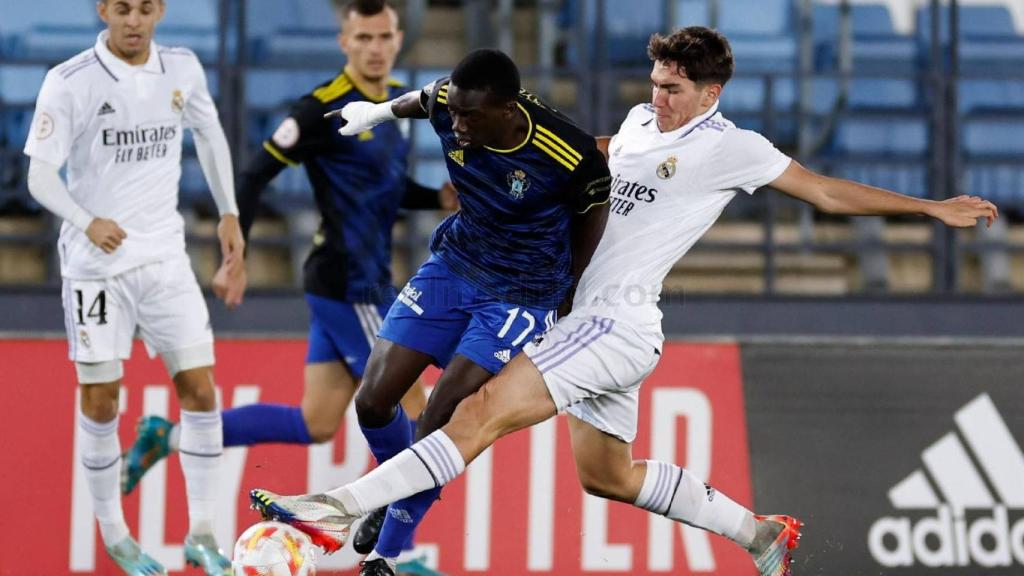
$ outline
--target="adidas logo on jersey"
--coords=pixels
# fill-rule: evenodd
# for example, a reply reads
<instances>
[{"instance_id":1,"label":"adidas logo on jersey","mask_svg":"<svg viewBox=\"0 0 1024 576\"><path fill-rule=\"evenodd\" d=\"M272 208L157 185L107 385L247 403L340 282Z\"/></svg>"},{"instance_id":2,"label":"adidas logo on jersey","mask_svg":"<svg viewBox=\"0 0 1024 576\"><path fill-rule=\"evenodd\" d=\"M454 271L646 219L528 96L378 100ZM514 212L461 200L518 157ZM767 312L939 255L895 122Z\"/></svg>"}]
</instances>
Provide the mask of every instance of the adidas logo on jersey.
<instances>
[{"instance_id":1,"label":"adidas logo on jersey","mask_svg":"<svg viewBox=\"0 0 1024 576\"><path fill-rule=\"evenodd\" d=\"M97 115L100 116L115 113L115 109L107 102L104 102L100 108Z\"/></svg>"},{"instance_id":2,"label":"adidas logo on jersey","mask_svg":"<svg viewBox=\"0 0 1024 576\"><path fill-rule=\"evenodd\" d=\"M958 430L947 433L922 452L923 468L916 470L889 490L888 497L894 507L907 515L880 518L873 523L868 534L869 551L875 560L885 567L912 566L916 564L932 567L974 566L991 567L1024 566L1024 512L1024 462L1024 454L989 396L982 394L957 411L954 418Z\"/></svg>"},{"instance_id":3,"label":"adidas logo on jersey","mask_svg":"<svg viewBox=\"0 0 1024 576\"><path fill-rule=\"evenodd\" d=\"M502 363L507 364L511 359L511 353L509 349L505 349L494 353L494 357L502 362Z\"/></svg>"},{"instance_id":4,"label":"adidas logo on jersey","mask_svg":"<svg viewBox=\"0 0 1024 576\"><path fill-rule=\"evenodd\" d=\"M460 166L464 166L464 152L461 148L457 150L453 150L448 153L448 157L450 158Z\"/></svg>"}]
</instances>

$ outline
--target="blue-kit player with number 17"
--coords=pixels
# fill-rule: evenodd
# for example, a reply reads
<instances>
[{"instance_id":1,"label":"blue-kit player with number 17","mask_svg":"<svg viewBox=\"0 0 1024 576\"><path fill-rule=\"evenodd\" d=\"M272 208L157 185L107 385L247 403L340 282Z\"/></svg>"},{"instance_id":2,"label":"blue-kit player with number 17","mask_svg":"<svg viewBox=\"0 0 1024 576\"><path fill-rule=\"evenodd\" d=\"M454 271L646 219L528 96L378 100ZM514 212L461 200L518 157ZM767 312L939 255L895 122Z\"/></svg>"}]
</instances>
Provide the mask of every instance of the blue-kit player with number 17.
<instances>
[{"instance_id":1,"label":"blue-kit player with number 17","mask_svg":"<svg viewBox=\"0 0 1024 576\"><path fill-rule=\"evenodd\" d=\"M445 425L459 401L476 391L527 343L553 325L558 309L567 309L572 288L590 259L604 229L611 177L592 136L521 88L518 71L511 59L500 51L484 49L466 55L449 77L385 103L354 102L331 114L345 119L341 134L359 133L385 121L401 118L427 118L441 140L451 180L458 191L461 209L438 226L431 240L431 255L405 287L386 315L355 401L359 422L376 459L382 463L410 445L407 417L398 402L428 364L445 368L417 424L420 438ZM374 551L364 562L361 575L394 574L395 560L405 541L440 493L430 490L392 505L386 514L373 515L384 522ZM330 550L332 542L314 534L314 540Z\"/></svg>"}]
</instances>

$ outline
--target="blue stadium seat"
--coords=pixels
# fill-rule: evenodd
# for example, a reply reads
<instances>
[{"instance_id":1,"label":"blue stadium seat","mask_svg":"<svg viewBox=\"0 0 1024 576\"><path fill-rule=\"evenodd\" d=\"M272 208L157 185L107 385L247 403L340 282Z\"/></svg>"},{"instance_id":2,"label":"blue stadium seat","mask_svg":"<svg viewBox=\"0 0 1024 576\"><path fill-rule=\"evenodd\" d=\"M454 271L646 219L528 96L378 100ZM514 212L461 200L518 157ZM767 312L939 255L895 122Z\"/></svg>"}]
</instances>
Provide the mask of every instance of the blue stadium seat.
<instances>
[{"instance_id":1,"label":"blue stadium seat","mask_svg":"<svg viewBox=\"0 0 1024 576\"><path fill-rule=\"evenodd\" d=\"M76 26L42 25L25 32L11 47L10 54L17 57L46 60L57 62L67 59L91 47L95 44L99 26Z\"/></svg>"},{"instance_id":2,"label":"blue stadium seat","mask_svg":"<svg viewBox=\"0 0 1024 576\"><path fill-rule=\"evenodd\" d=\"M895 30L888 6L880 4L853 4L851 8L851 21L853 69L855 73L913 73L919 65L919 47L913 37L898 34ZM821 70L835 70L839 52L840 18L839 6L835 4L815 4L813 12L813 33L816 49L816 67Z\"/></svg>"},{"instance_id":3,"label":"blue stadium seat","mask_svg":"<svg viewBox=\"0 0 1024 576\"><path fill-rule=\"evenodd\" d=\"M1019 161L1024 161L1024 117L1003 117L1001 118L988 118L968 120L963 126L963 146L965 154L970 158L981 157L999 157L1016 156Z\"/></svg>"},{"instance_id":4,"label":"blue stadium seat","mask_svg":"<svg viewBox=\"0 0 1024 576\"><path fill-rule=\"evenodd\" d=\"M649 63L646 53L647 41L653 31L660 30L664 14L664 3L659 1L647 1L645 2L606 2L604 15L605 31L607 38L606 48L609 62L614 65L645 65ZM595 8L589 3L588 20L593 21Z\"/></svg>"},{"instance_id":5,"label":"blue stadium seat","mask_svg":"<svg viewBox=\"0 0 1024 576\"><path fill-rule=\"evenodd\" d=\"M282 70L251 70L246 77L246 101L248 105L260 108L275 108L288 105L289 103L310 92L321 83L331 80L337 72L326 70L300 70L296 71Z\"/></svg>"},{"instance_id":6,"label":"blue stadium seat","mask_svg":"<svg viewBox=\"0 0 1024 576\"><path fill-rule=\"evenodd\" d=\"M719 3L719 14L718 29L731 38L735 36L773 36L792 35L793 19L792 2L788 0L730 0ZM626 2L627 5L636 4Z\"/></svg>"},{"instance_id":7,"label":"blue stadium seat","mask_svg":"<svg viewBox=\"0 0 1024 576\"><path fill-rule=\"evenodd\" d=\"M1024 79L1015 80L1011 79L973 79L969 78L960 80L958 98L960 112L965 114L973 112L994 111L1024 111Z\"/></svg>"},{"instance_id":8,"label":"blue stadium seat","mask_svg":"<svg viewBox=\"0 0 1024 576\"><path fill-rule=\"evenodd\" d=\"M0 98L6 105L33 105L41 87L47 71L46 67L34 65L20 65L6 64L0 66Z\"/></svg>"},{"instance_id":9,"label":"blue stadium seat","mask_svg":"<svg viewBox=\"0 0 1024 576\"><path fill-rule=\"evenodd\" d=\"M85 1L51 0L5 1L3 8L3 17L0 21L0 33L18 35L38 26L95 27L99 23L95 8L95 3Z\"/></svg>"},{"instance_id":10,"label":"blue stadium seat","mask_svg":"<svg viewBox=\"0 0 1024 576\"><path fill-rule=\"evenodd\" d=\"M327 31L336 34L340 28L335 11L332 7L331 0L298 0L293 3L293 9L296 13L298 21L298 27L307 30Z\"/></svg>"},{"instance_id":11,"label":"blue stadium seat","mask_svg":"<svg viewBox=\"0 0 1024 576\"><path fill-rule=\"evenodd\" d=\"M173 29L178 30L195 30L216 32L219 22L218 6L220 2L209 0L175 0L166 3L165 15L157 30Z\"/></svg>"},{"instance_id":12,"label":"blue stadium seat","mask_svg":"<svg viewBox=\"0 0 1024 576\"><path fill-rule=\"evenodd\" d=\"M923 118L875 117L851 117L841 122L837 128L835 147L837 153L842 155L915 156L923 156L929 149L929 133L927 121Z\"/></svg>"},{"instance_id":13,"label":"blue stadium seat","mask_svg":"<svg viewBox=\"0 0 1024 576\"><path fill-rule=\"evenodd\" d=\"M879 78L854 78L851 82L848 97L849 106L853 110L871 110L875 109L890 110L912 110L920 107L920 103L917 86L915 80L905 79Z\"/></svg>"},{"instance_id":14,"label":"blue stadium seat","mask_svg":"<svg viewBox=\"0 0 1024 576\"><path fill-rule=\"evenodd\" d=\"M269 64L284 66L335 66L339 67L345 62L344 57L337 42L337 30L280 29L264 41L260 60Z\"/></svg>"},{"instance_id":15,"label":"blue stadium seat","mask_svg":"<svg viewBox=\"0 0 1024 576\"><path fill-rule=\"evenodd\" d=\"M1002 208L1014 208L1018 210L1024 210L1024 165L1019 162L972 163L967 164L965 176L966 193L983 197L992 201Z\"/></svg>"},{"instance_id":16,"label":"blue stadium seat","mask_svg":"<svg viewBox=\"0 0 1024 576\"><path fill-rule=\"evenodd\" d=\"M1003 6L961 6L960 11L959 27L961 36L960 49L961 66L966 70L984 70L991 73L1018 73L1024 66L1024 37L1016 33L1009 10ZM931 9L923 6L917 13L918 41L924 47L928 47L930 40ZM940 12L940 37L943 43L949 43L948 21L949 17L949 7L943 7Z\"/></svg>"},{"instance_id":17,"label":"blue stadium seat","mask_svg":"<svg viewBox=\"0 0 1024 576\"><path fill-rule=\"evenodd\" d=\"M190 207L200 204L212 203L212 198L209 193L209 189L200 165L198 159L194 157L184 157L182 161L182 172L179 188L180 186L179 204L184 207Z\"/></svg>"}]
</instances>

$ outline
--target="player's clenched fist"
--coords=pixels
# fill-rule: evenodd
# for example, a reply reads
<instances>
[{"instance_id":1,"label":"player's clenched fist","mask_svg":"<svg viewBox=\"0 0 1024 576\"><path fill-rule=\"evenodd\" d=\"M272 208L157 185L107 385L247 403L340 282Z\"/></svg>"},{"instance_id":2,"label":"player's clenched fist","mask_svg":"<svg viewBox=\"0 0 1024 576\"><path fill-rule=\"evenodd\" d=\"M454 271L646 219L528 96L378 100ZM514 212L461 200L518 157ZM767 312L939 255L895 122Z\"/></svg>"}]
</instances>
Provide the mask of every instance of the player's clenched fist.
<instances>
[{"instance_id":1,"label":"player's clenched fist","mask_svg":"<svg viewBox=\"0 0 1024 576\"><path fill-rule=\"evenodd\" d=\"M120 246L122 242L127 236L126 232L113 220L101 218L94 218L86 229L86 234L90 241L106 253L112 253Z\"/></svg>"},{"instance_id":2,"label":"player's clenched fist","mask_svg":"<svg viewBox=\"0 0 1024 576\"><path fill-rule=\"evenodd\" d=\"M332 110L323 116L328 119L339 118L343 121L338 133L344 136L352 136L373 128L383 122L396 119L391 102L377 103L362 101L348 103L339 110Z\"/></svg>"}]
</instances>

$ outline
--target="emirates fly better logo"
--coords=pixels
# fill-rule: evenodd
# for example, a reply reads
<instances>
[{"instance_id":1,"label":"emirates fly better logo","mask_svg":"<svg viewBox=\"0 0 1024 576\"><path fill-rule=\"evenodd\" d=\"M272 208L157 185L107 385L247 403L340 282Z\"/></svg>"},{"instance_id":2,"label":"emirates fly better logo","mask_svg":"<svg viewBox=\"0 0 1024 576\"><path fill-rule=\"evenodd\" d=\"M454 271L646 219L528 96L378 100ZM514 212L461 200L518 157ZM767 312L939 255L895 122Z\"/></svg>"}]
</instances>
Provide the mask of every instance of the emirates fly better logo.
<instances>
[{"instance_id":1,"label":"emirates fly better logo","mask_svg":"<svg viewBox=\"0 0 1024 576\"><path fill-rule=\"evenodd\" d=\"M923 466L889 489L888 496L893 507L907 514L880 518L872 524L868 537L870 553L877 562L886 567L914 566L945 567L967 566L996 567L1024 566L1024 454L989 396L983 393L955 413L956 431L949 432L922 452Z\"/></svg>"}]
</instances>

